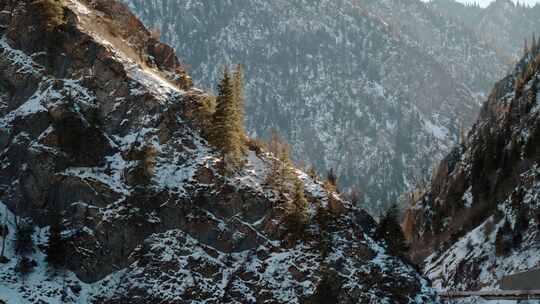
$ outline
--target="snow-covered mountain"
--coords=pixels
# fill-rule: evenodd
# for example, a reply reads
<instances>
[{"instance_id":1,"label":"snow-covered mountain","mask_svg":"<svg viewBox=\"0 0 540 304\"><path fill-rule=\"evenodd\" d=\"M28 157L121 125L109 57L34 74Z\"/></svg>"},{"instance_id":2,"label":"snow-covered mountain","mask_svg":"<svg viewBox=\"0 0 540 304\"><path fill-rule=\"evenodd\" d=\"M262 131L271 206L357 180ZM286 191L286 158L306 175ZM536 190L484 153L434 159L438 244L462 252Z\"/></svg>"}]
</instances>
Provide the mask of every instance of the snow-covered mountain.
<instances>
[{"instance_id":1,"label":"snow-covered mountain","mask_svg":"<svg viewBox=\"0 0 540 304\"><path fill-rule=\"evenodd\" d=\"M540 194L539 148L540 138L540 45L535 45L517 65L513 72L496 85L488 100L483 106L478 120L462 145L457 146L440 164L430 185L417 203L408 211L404 225L406 233L412 242L411 254L418 261L423 261L425 274L431 279L436 287L443 290L473 290L498 288L500 279L506 275L540 267L540 206L538 198Z\"/></svg>"},{"instance_id":2,"label":"snow-covered mountain","mask_svg":"<svg viewBox=\"0 0 540 304\"><path fill-rule=\"evenodd\" d=\"M196 83L207 88L213 87L225 63L241 63L245 67L247 79L247 126L251 135L266 138L271 127L277 128L292 145L295 158L317 167L323 174L330 168L336 168L342 187L347 188L356 187L364 196L363 206L378 216L381 204L395 201L396 197L419 182L436 162L442 158L457 141L461 124L466 128L474 120L479 105L494 82L506 73L505 60L468 30L436 13L419 0L341 0L299 1L283 0L271 1L255 0L217 1L195 0L186 1L124 0L149 27L160 30L162 39L173 45L188 65Z\"/></svg>"},{"instance_id":3,"label":"snow-covered mountain","mask_svg":"<svg viewBox=\"0 0 540 304\"><path fill-rule=\"evenodd\" d=\"M69 0L57 1L5 0L0 2L0 212L2 257L0 261L0 302L17 303L345 303L433 303L435 297L423 277L401 259L388 254L383 246L372 238L375 222L371 217L301 171L288 167L299 189L296 194L306 199L306 228L300 236L292 238L284 213L291 194L278 193L264 182L275 159L262 148L251 147L246 153L244 168L223 176L221 153L208 144L202 136L197 114L208 95L194 86L171 48L155 39L123 4L108 0ZM45 259L44 249L51 248L53 232L58 230L56 242L63 242L66 270L56 270ZM14 246L23 242L27 250L16 253ZM204 50L195 39L191 50ZM378 95L380 91L376 85L370 94Z\"/></svg>"},{"instance_id":4,"label":"snow-covered mountain","mask_svg":"<svg viewBox=\"0 0 540 304\"><path fill-rule=\"evenodd\" d=\"M494 47L500 54L517 61L523 54L524 42L527 39L529 44L532 44L532 34L540 34L540 3L532 6L516 3L510 0L499 0L493 1L490 5L485 8L472 5L467 5L451 0L436 0L429 2L433 9L448 17L457 21L473 31L480 37Z\"/></svg>"}]
</instances>

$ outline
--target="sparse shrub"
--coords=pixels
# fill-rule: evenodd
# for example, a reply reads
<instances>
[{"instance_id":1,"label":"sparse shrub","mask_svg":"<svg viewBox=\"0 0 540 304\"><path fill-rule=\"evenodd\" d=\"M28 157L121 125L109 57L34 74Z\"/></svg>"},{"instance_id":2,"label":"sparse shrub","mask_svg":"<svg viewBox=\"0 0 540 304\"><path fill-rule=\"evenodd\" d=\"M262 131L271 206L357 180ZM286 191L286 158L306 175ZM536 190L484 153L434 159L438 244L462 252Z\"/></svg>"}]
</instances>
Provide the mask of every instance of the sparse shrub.
<instances>
[{"instance_id":1,"label":"sparse shrub","mask_svg":"<svg viewBox=\"0 0 540 304\"><path fill-rule=\"evenodd\" d=\"M40 21L45 28L49 32L62 25L66 23L66 20L64 15L63 2L60 0L38 0L31 3L36 12L39 13Z\"/></svg>"},{"instance_id":2,"label":"sparse shrub","mask_svg":"<svg viewBox=\"0 0 540 304\"><path fill-rule=\"evenodd\" d=\"M50 233L49 238L45 252L46 254L46 260L50 266L55 267L61 267L65 265L66 253L67 250L65 242L61 235L62 229L62 216L56 211L51 212L51 218Z\"/></svg>"},{"instance_id":3,"label":"sparse shrub","mask_svg":"<svg viewBox=\"0 0 540 304\"><path fill-rule=\"evenodd\" d=\"M157 149L152 145L146 145L142 147L133 148L126 157L128 159L133 161L137 161L136 165L132 168L129 169L127 176L127 182L131 184L137 184L142 185L150 183L153 176L156 162L156 158L158 154Z\"/></svg>"},{"instance_id":4,"label":"sparse shrub","mask_svg":"<svg viewBox=\"0 0 540 304\"><path fill-rule=\"evenodd\" d=\"M158 154L158 152L156 148L152 145L149 145L144 148L143 153L144 151L144 157L143 161L144 171L149 178L154 175L154 171L156 162L156 158Z\"/></svg>"},{"instance_id":5,"label":"sparse shrub","mask_svg":"<svg viewBox=\"0 0 540 304\"><path fill-rule=\"evenodd\" d=\"M484 227L484 238L487 239L490 237L495 227L494 223L492 219L491 219L487 221Z\"/></svg>"},{"instance_id":6,"label":"sparse shrub","mask_svg":"<svg viewBox=\"0 0 540 304\"><path fill-rule=\"evenodd\" d=\"M328 202L328 209L335 218L339 217L345 210L345 208L342 201L335 197L335 194L331 192L327 192Z\"/></svg>"},{"instance_id":7,"label":"sparse shrub","mask_svg":"<svg viewBox=\"0 0 540 304\"><path fill-rule=\"evenodd\" d=\"M27 257L21 257L17 263L15 270L23 276L25 276L32 272L33 270L37 265L36 261Z\"/></svg>"},{"instance_id":8,"label":"sparse shrub","mask_svg":"<svg viewBox=\"0 0 540 304\"><path fill-rule=\"evenodd\" d=\"M267 148L265 142L259 139L253 139L249 138L247 142L247 147L250 151L254 151L257 155L261 155Z\"/></svg>"},{"instance_id":9,"label":"sparse shrub","mask_svg":"<svg viewBox=\"0 0 540 304\"><path fill-rule=\"evenodd\" d=\"M333 168L332 168L328 171L324 185L325 189L329 192L338 192L338 185L337 176Z\"/></svg>"},{"instance_id":10,"label":"sparse shrub","mask_svg":"<svg viewBox=\"0 0 540 304\"><path fill-rule=\"evenodd\" d=\"M307 303L313 304L317 304L338 303L342 288L343 283L343 279L337 271L331 268L323 267L321 270L321 279L317 285L315 292L312 297Z\"/></svg>"},{"instance_id":11,"label":"sparse shrub","mask_svg":"<svg viewBox=\"0 0 540 304\"><path fill-rule=\"evenodd\" d=\"M203 137L207 139L211 136L212 124L212 118L216 110L216 97L211 95L205 97L200 103L195 112L195 118L200 126Z\"/></svg>"}]
</instances>

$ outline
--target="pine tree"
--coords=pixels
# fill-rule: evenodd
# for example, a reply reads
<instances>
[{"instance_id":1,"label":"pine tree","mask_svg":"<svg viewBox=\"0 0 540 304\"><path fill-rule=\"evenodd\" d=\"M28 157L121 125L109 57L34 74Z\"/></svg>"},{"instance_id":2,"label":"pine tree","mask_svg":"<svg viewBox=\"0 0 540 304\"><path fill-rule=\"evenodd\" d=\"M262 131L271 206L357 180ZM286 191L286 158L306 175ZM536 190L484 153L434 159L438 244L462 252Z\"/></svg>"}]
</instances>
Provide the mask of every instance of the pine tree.
<instances>
[{"instance_id":1,"label":"pine tree","mask_svg":"<svg viewBox=\"0 0 540 304\"><path fill-rule=\"evenodd\" d=\"M523 240L523 236L529 227L529 211L524 205L520 204L517 209L517 213L516 217L515 226L513 230L513 247L515 248L520 246Z\"/></svg>"},{"instance_id":2,"label":"pine tree","mask_svg":"<svg viewBox=\"0 0 540 304\"><path fill-rule=\"evenodd\" d=\"M211 138L212 134L213 116L216 110L216 97L210 95L203 98L195 113L195 117L200 126L203 137L207 139Z\"/></svg>"},{"instance_id":3,"label":"pine tree","mask_svg":"<svg viewBox=\"0 0 540 304\"><path fill-rule=\"evenodd\" d=\"M2 220L0 223L0 237L2 237L2 239L0 251L0 263L4 263L8 260L5 256L5 247L7 238L9 234L9 232L7 224L7 207L6 207L2 216L1 214Z\"/></svg>"},{"instance_id":4,"label":"pine tree","mask_svg":"<svg viewBox=\"0 0 540 304\"><path fill-rule=\"evenodd\" d=\"M265 184L282 194L290 193L290 184L294 177L292 169L292 163L289 154L289 146L282 140L277 131L273 128L271 138L268 144L268 149L274 156L271 160L270 169L266 179Z\"/></svg>"},{"instance_id":5,"label":"pine tree","mask_svg":"<svg viewBox=\"0 0 540 304\"><path fill-rule=\"evenodd\" d=\"M247 138L244 127L245 115L244 109L245 103L244 99L243 76L243 70L240 64L238 64L235 69L233 76L233 97L235 104L235 119L238 123L234 124L237 128L236 132L239 134L240 140L240 146L243 152L245 152Z\"/></svg>"},{"instance_id":6,"label":"pine tree","mask_svg":"<svg viewBox=\"0 0 540 304\"><path fill-rule=\"evenodd\" d=\"M64 266L66 257L66 245L64 240L61 235L62 229L62 216L56 211L51 212L51 218L50 233L48 243L46 249L46 260L50 266L55 267L60 267Z\"/></svg>"},{"instance_id":7,"label":"pine tree","mask_svg":"<svg viewBox=\"0 0 540 304\"><path fill-rule=\"evenodd\" d=\"M310 302L307 303L339 303L339 301L343 283L343 279L337 271L331 268L325 267L321 267L321 279L319 282Z\"/></svg>"},{"instance_id":8,"label":"pine tree","mask_svg":"<svg viewBox=\"0 0 540 304\"><path fill-rule=\"evenodd\" d=\"M22 255L28 254L33 251L33 243L32 236L34 229L33 225L31 221L26 219L22 219L18 221L16 229L15 250L17 254Z\"/></svg>"},{"instance_id":9,"label":"pine tree","mask_svg":"<svg viewBox=\"0 0 540 304\"><path fill-rule=\"evenodd\" d=\"M507 218L502 226L497 231L495 243L495 251L498 256L502 256L506 255L511 251L514 240L513 237L513 231L510 223Z\"/></svg>"},{"instance_id":10,"label":"pine tree","mask_svg":"<svg viewBox=\"0 0 540 304\"><path fill-rule=\"evenodd\" d=\"M298 179L296 179L294 185L294 191L292 200L285 205L285 222L288 232L294 240L300 239L304 235L305 231L309 218L307 213L308 203L305 197L304 192L304 186L302 182Z\"/></svg>"},{"instance_id":11,"label":"pine tree","mask_svg":"<svg viewBox=\"0 0 540 304\"><path fill-rule=\"evenodd\" d=\"M337 176L333 168L331 168L328 172L326 178L326 180L324 184L327 191L332 192L338 192L337 183L338 185Z\"/></svg>"},{"instance_id":12,"label":"pine tree","mask_svg":"<svg viewBox=\"0 0 540 304\"><path fill-rule=\"evenodd\" d=\"M210 140L222 153L228 172L242 166L243 147L242 143L245 135L241 133L243 129L239 107L239 102L235 100L235 89L234 81L231 77L227 69L225 68L223 77L218 87L218 95L216 101L216 110L213 116L213 129L211 133Z\"/></svg>"},{"instance_id":13,"label":"pine tree","mask_svg":"<svg viewBox=\"0 0 540 304\"><path fill-rule=\"evenodd\" d=\"M37 262L25 256L22 256L17 263L15 270L20 273L23 277L23 280L31 271L32 273L33 268L37 266Z\"/></svg>"},{"instance_id":14,"label":"pine tree","mask_svg":"<svg viewBox=\"0 0 540 304\"><path fill-rule=\"evenodd\" d=\"M390 253L397 256L404 256L404 255L408 249L407 243L402 229L399 223L399 210L397 205L393 204L380 221L378 226L376 230L376 238L380 240L385 242Z\"/></svg>"}]
</instances>

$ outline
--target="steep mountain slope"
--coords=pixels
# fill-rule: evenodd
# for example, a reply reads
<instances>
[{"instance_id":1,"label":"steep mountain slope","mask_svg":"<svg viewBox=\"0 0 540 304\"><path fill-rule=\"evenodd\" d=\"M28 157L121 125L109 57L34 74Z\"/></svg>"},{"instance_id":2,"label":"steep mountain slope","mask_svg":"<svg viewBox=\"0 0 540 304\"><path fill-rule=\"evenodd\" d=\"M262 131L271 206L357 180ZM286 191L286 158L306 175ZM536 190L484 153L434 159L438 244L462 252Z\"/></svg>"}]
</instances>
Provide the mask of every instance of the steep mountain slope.
<instances>
[{"instance_id":1,"label":"steep mountain slope","mask_svg":"<svg viewBox=\"0 0 540 304\"><path fill-rule=\"evenodd\" d=\"M531 43L531 35L540 33L540 21L538 17L540 14L540 5L530 6L516 4L510 0L497 0L492 2L488 7L484 8L477 6L470 6L459 3L453 0L434 0L429 4L437 11L450 18L457 20L471 30L498 50L500 54L516 60L523 55L524 41L526 38Z\"/></svg>"},{"instance_id":2,"label":"steep mountain slope","mask_svg":"<svg viewBox=\"0 0 540 304\"><path fill-rule=\"evenodd\" d=\"M7 0L0 3L0 204L2 225L7 227L5 259L0 263L0 302L19 303L390 303L433 303L434 297L427 284L411 266L388 254L371 236L375 221L370 216L328 191L301 171L294 170L308 200L308 227L300 239L293 238L287 227L283 209L291 195L280 195L264 184L272 156L263 151L247 152L245 168L226 176L220 174L220 154L201 137L196 113L207 94L191 86L191 81L170 47L157 41L121 3L108 0L69 0L59 1ZM56 213L63 217L61 238L68 247L64 259L68 269L58 274L44 262L43 246L50 238L50 226ZM33 249L26 257L37 264L24 276L16 270L23 259L14 252L16 230L26 222L34 222Z\"/></svg>"},{"instance_id":3,"label":"steep mountain slope","mask_svg":"<svg viewBox=\"0 0 540 304\"><path fill-rule=\"evenodd\" d=\"M351 0L293 1L287 0L187 1L125 0L149 27L159 29L164 40L172 44L191 67L192 74L206 87L211 87L219 76L224 63L242 62L245 66L247 78L247 128L254 136L267 137L270 129L275 126L292 145L296 159L315 166L323 173L331 167L336 168L343 188L357 187L365 197L363 206L378 215L380 204L391 202L428 173L430 166L440 159L457 140L460 128L458 121L467 126L474 120L482 95L505 71L504 61L486 46L451 22L442 21L419 1L355 1ZM404 24L399 20L420 21L414 27L412 23Z\"/></svg>"},{"instance_id":4,"label":"steep mountain slope","mask_svg":"<svg viewBox=\"0 0 540 304\"><path fill-rule=\"evenodd\" d=\"M538 93L540 89L540 46L535 46L519 63L511 74L497 84L483 107L479 118L468 135L465 143L455 148L441 163L429 187L420 201L408 211L404 224L407 235L413 243L411 253L419 262L425 258L425 274L441 289L471 290L497 287L502 276L540 266L540 236L539 173L540 100Z\"/></svg>"}]
</instances>

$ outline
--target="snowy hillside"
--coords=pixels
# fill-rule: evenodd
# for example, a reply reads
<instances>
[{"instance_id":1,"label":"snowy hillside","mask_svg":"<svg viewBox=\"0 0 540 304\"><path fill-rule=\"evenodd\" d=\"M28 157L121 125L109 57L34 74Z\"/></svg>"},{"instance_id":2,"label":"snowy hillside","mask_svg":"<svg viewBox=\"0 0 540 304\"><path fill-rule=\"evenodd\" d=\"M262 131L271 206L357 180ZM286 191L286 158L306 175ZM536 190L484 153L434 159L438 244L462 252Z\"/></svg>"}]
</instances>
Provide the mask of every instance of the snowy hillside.
<instances>
[{"instance_id":1,"label":"snowy hillside","mask_svg":"<svg viewBox=\"0 0 540 304\"><path fill-rule=\"evenodd\" d=\"M205 140L198 114L209 94L192 86L190 78L170 47L159 42L125 6L116 1L100 0L66 0L62 2L44 2L9 0L0 2L0 206L3 239L7 249L0 265L0 300L18 303L216 303L433 303L435 296L427 281L410 265L400 258L388 254L384 246L373 238L375 222L370 216L303 172L277 160L263 148L246 146L243 167L231 172L223 172L224 155ZM292 175L283 187L295 181L295 195L271 187L265 182L275 162ZM297 200L297 195L305 202L301 232L288 217L287 208ZM49 253L54 231L58 231L56 241L64 247L61 267L44 258L61 252ZM14 254L13 246L22 244L28 249Z\"/></svg>"},{"instance_id":2,"label":"snowy hillside","mask_svg":"<svg viewBox=\"0 0 540 304\"><path fill-rule=\"evenodd\" d=\"M515 67L514 71L496 85L466 140L441 162L430 185L419 201L408 211L404 225L406 233L412 242L411 255L419 261L423 260L425 273L433 282L436 287L445 290L476 290L498 288L501 277L540 267L540 208L538 204L539 186L539 122L540 45L534 45Z\"/></svg>"},{"instance_id":3,"label":"snowy hillside","mask_svg":"<svg viewBox=\"0 0 540 304\"><path fill-rule=\"evenodd\" d=\"M443 290L471 290L480 289L491 290L500 288L499 280L504 276L529 270L540 266L540 246L538 242L540 238L539 226L533 218L528 218L527 229L519 232L523 238L520 246L512 250L511 254L501 255L496 254L496 240L497 232L503 227L505 220L509 220L514 230L518 225L519 215L512 205L512 196L498 205L497 210L503 216L491 216L479 226L462 237L447 250L438 251L426 259L425 274L433 283L434 287ZM516 188L516 193L522 191L523 198L520 203L525 205L532 214L539 212L540 208L538 197L540 193L539 170L535 168L522 174L523 186Z\"/></svg>"},{"instance_id":4,"label":"snowy hillside","mask_svg":"<svg viewBox=\"0 0 540 304\"><path fill-rule=\"evenodd\" d=\"M159 30L163 39L176 47L178 53L191 67L190 71L197 83L204 87L213 88L225 63L242 63L246 71L247 130L254 136L267 138L271 127L277 128L292 145L295 159L316 167L323 174L330 168L336 168L342 187L356 189L364 195L363 206L377 216L385 204L395 201L400 194L420 183L428 174L432 165L441 159L458 140L461 125L467 127L475 119L478 107L491 85L506 72L505 63L495 52L463 28L434 14L421 1L356 1L348 0L311 2L282 0L274 1L153 1L125 0L149 27Z\"/></svg>"}]
</instances>

